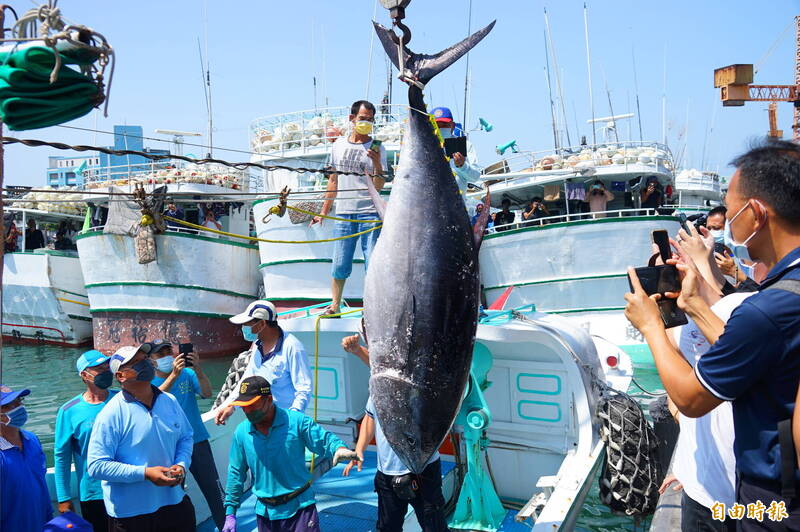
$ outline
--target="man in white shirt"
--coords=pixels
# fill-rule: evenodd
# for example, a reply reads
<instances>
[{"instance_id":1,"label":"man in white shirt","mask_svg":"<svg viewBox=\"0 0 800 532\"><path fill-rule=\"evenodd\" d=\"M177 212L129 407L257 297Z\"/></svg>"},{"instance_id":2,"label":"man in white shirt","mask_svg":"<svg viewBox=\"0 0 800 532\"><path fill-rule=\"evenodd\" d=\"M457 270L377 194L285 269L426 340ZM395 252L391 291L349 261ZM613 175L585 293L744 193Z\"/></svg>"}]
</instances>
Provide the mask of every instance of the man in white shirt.
<instances>
[{"instance_id":1,"label":"man in white shirt","mask_svg":"<svg viewBox=\"0 0 800 532\"><path fill-rule=\"evenodd\" d=\"M347 174L330 174L325 200L320 214L326 216L330 212L339 189L345 190L337 203L335 211L336 216L354 221L335 221L334 237L346 237L373 228L374 224L361 221L378 219L378 212L367 190L367 174L371 175L376 190L380 191L386 181L382 176L387 168L385 148L371 137L375 118L375 106L364 99L353 103L349 117L353 129L348 136L339 138L333 145L330 160L333 169ZM352 263L357 241L360 240L366 270L370 255L381 230L374 230L358 237L339 239L334 242L332 273L332 303L325 313L330 314L339 313L344 286L352 271ZM311 221L312 226L323 221L323 217L317 216Z\"/></svg>"},{"instance_id":2,"label":"man in white shirt","mask_svg":"<svg viewBox=\"0 0 800 532\"><path fill-rule=\"evenodd\" d=\"M242 332L245 340L252 342L249 362L241 379L253 376L261 376L270 383L273 398L276 405L282 408L303 413L310 401L312 377L304 345L293 335L283 331L277 323L277 311L271 302L264 300L256 300L243 312L230 318L230 322L242 326ZM219 409L215 418L216 424L223 424L234 411L232 404Z\"/></svg>"}]
</instances>

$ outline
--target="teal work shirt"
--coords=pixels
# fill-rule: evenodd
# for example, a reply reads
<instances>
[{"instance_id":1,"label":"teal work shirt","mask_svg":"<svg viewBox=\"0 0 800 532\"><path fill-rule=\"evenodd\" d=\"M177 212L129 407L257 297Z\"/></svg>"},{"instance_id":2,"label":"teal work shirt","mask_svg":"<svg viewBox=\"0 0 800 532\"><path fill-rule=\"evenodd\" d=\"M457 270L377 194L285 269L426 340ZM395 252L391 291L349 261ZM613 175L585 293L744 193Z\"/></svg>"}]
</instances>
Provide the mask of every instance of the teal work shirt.
<instances>
[{"instance_id":1,"label":"teal work shirt","mask_svg":"<svg viewBox=\"0 0 800 532\"><path fill-rule=\"evenodd\" d=\"M301 413L276 407L273 424L267 436L257 430L250 421L243 421L236 429L231 443L225 503L226 514L235 514L240 504L244 482L250 470L253 475L252 492L259 498L270 498L289 493L303 486L311 478L305 460L305 448L318 455L332 457L337 449L346 446L342 440L322 428L309 417ZM272 507L258 501L255 508L257 515L273 520L290 518L299 510L315 503L313 489L309 488L297 497L283 505Z\"/></svg>"},{"instance_id":2,"label":"teal work shirt","mask_svg":"<svg viewBox=\"0 0 800 532\"><path fill-rule=\"evenodd\" d=\"M81 501L103 500L101 482L88 476L86 460L89 441L95 418L112 397L116 394L118 390L109 390L108 396L104 402L96 404L88 403L83 397L83 392L67 402L58 410L55 427L54 462L54 475L57 497L59 502L69 501L71 497L71 466L74 461Z\"/></svg>"},{"instance_id":3,"label":"teal work shirt","mask_svg":"<svg viewBox=\"0 0 800 532\"><path fill-rule=\"evenodd\" d=\"M197 400L197 396L202 396L199 380L195 371L191 368L184 368L176 380L170 388L169 393L173 395L179 403L191 425L193 430L193 440L195 444L209 439L209 434L203 423ZM152 384L157 387L160 387L166 379L157 376L153 379Z\"/></svg>"}]
</instances>

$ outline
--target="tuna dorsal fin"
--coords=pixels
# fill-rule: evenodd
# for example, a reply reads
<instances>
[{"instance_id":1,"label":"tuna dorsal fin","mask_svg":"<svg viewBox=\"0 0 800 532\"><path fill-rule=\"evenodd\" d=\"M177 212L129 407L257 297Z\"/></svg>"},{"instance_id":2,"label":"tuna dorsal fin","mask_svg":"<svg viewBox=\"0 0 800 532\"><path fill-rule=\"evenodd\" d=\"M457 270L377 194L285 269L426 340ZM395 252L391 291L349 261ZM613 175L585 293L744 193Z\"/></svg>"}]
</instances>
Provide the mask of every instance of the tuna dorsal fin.
<instances>
[{"instance_id":1,"label":"tuna dorsal fin","mask_svg":"<svg viewBox=\"0 0 800 532\"><path fill-rule=\"evenodd\" d=\"M419 54L411 52L408 48L403 49L408 58L406 66L413 72L422 83L426 83L472 49L477 44L491 31L497 21L495 21L456 44L434 55ZM392 31L377 23L373 22L376 31L385 51L394 65L399 69L398 52L397 44L392 40Z\"/></svg>"},{"instance_id":2,"label":"tuna dorsal fin","mask_svg":"<svg viewBox=\"0 0 800 532\"><path fill-rule=\"evenodd\" d=\"M473 234L476 251L479 250L487 226L490 213L490 205L491 203L489 190L487 186L486 195L484 196L483 203L484 207L473 228Z\"/></svg>"}]
</instances>

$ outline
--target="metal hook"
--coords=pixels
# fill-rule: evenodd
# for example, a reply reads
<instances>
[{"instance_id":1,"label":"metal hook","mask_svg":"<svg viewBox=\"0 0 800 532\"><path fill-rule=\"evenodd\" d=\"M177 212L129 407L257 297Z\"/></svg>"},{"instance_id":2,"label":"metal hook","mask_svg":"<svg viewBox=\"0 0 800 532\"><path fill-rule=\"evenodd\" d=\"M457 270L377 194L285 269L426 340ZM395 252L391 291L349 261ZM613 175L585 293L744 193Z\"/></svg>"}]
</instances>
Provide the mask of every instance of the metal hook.
<instances>
[{"instance_id":1,"label":"metal hook","mask_svg":"<svg viewBox=\"0 0 800 532\"><path fill-rule=\"evenodd\" d=\"M290 192L290 188L286 185L281 191L279 199L278 204L271 207L269 209L262 219L263 224L269 223L268 218L273 214L283 218L287 208L287 204L288 196Z\"/></svg>"}]
</instances>

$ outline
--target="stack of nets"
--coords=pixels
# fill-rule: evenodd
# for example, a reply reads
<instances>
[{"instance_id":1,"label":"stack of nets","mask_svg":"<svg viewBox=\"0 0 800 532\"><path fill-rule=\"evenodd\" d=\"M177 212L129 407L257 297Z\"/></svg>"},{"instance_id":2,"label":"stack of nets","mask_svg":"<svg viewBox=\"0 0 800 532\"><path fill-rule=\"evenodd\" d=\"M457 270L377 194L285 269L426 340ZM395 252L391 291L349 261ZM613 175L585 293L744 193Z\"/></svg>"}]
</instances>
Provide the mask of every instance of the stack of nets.
<instances>
[{"instance_id":1,"label":"stack of nets","mask_svg":"<svg viewBox=\"0 0 800 532\"><path fill-rule=\"evenodd\" d=\"M88 53L72 53L58 52L46 46L22 46L0 51L0 118L12 130L28 130L56 125L85 115L104 100L103 88L89 74L85 74L69 66L89 67L98 57ZM51 84L51 74L56 64L56 53L61 57L61 65L57 72L57 80Z\"/></svg>"},{"instance_id":2,"label":"stack of nets","mask_svg":"<svg viewBox=\"0 0 800 532\"><path fill-rule=\"evenodd\" d=\"M601 501L613 511L631 516L642 516L651 514L655 511L659 496L658 489L663 477L658 455L657 437L637 402L625 393L609 390L601 399L598 406L598 416L601 420L601 437L606 444L606 458L600 478L600 489Z\"/></svg>"}]
</instances>

